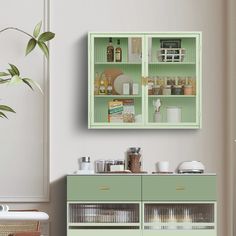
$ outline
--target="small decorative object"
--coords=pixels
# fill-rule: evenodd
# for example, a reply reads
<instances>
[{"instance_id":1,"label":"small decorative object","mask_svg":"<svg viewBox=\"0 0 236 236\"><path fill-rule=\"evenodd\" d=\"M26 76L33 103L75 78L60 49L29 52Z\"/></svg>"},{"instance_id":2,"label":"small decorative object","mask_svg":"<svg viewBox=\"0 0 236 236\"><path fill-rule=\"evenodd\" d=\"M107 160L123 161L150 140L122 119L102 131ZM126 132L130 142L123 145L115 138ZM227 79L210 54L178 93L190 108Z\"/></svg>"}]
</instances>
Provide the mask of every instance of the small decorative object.
<instances>
[{"instance_id":1,"label":"small decorative object","mask_svg":"<svg viewBox=\"0 0 236 236\"><path fill-rule=\"evenodd\" d=\"M171 95L171 85L165 85L163 89L163 95Z\"/></svg>"},{"instance_id":2,"label":"small decorative object","mask_svg":"<svg viewBox=\"0 0 236 236\"><path fill-rule=\"evenodd\" d=\"M81 157L79 160L79 169L82 170L91 170L91 166L90 157Z\"/></svg>"},{"instance_id":3,"label":"small decorative object","mask_svg":"<svg viewBox=\"0 0 236 236\"><path fill-rule=\"evenodd\" d=\"M162 120L160 109L161 107L161 103L160 99L155 100L153 101L154 111L154 122L161 122Z\"/></svg>"},{"instance_id":4,"label":"small decorative object","mask_svg":"<svg viewBox=\"0 0 236 236\"><path fill-rule=\"evenodd\" d=\"M160 39L160 47L163 48L181 48L181 39Z\"/></svg>"},{"instance_id":5,"label":"small decorative object","mask_svg":"<svg viewBox=\"0 0 236 236\"><path fill-rule=\"evenodd\" d=\"M184 88L184 95L192 95L193 93L193 86L191 85L185 85Z\"/></svg>"}]
</instances>

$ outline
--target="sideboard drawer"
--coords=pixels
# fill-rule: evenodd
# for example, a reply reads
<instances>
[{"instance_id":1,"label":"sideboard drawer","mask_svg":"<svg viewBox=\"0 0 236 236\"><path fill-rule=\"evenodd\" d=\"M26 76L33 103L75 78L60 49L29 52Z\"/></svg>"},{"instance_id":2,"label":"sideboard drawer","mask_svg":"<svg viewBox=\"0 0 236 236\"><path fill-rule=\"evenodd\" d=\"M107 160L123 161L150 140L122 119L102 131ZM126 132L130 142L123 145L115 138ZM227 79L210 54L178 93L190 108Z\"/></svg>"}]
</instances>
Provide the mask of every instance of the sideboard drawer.
<instances>
[{"instance_id":1,"label":"sideboard drawer","mask_svg":"<svg viewBox=\"0 0 236 236\"><path fill-rule=\"evenodd\" d=\"M200 200L207 201L216 200L216 176L198 175L175 175L171 176L142 176L142 200L147 201L156 201L181 200L202 201Z\"/></svg>"},{"instance_id":2,"label":"sideboard drawer","mask_svg":"<svg viewBox=\"0 0 236 236\"><path fill-rule=\"evenodd\" d=\"M93 176L67 176L67 200L70 201L119 201L141 201L141 176L105 176L95 175Z\"/></svg>"}]
</instances>

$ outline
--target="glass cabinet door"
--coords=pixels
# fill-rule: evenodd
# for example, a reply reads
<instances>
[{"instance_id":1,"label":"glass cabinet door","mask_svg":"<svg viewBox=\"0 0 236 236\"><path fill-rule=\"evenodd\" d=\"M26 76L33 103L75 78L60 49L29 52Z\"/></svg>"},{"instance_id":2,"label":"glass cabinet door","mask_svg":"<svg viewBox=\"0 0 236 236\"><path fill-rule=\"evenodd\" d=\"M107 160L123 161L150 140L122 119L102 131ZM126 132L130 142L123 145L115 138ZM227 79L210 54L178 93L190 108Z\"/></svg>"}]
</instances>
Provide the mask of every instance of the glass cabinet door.
<instances>
[{"instance_id":1,"label":"glass cabinet door","mask_svg":"<svg viewBox=\"0 0 236 236\"><path fill-rule=\"evenodd\" d=\"M141 222L140 221L140 210L139 203L96 203L69 203L68 208L68 221L69 229L140 229Z\"/></svg>"},{"instance_id":2,"label":"glass cabinet door","mask_svg":"<svg viewBox=\"0 0 236 236\"><path fill-rule=\"evenodd\" d=\"M148 111L148 123L151 125L155 125L161 127L178 127L199 126L199 88L200 74L198 73L199 69L199 53L196 52L199 47L199 39L197 42L197 36L180 35L172 34L157 34L148 36L148 50L149 54L148 61L148 86L147 95L148 99L147 103Z\"/></svg>"},{"instance_id":3,"label":"glass cabinet door","mask_svg":"<svg viewBox=\"0 0 236 236\"><path fill-rule=\"evenodd\" d=\"M94 78L90 81L91 100L89 116L91 127L95 126L98 127L133 127L143 123L142 83L143 65L142 55L143 49L143 36L137 35L121 35L115 34L101 35L97 35L92 38L92 49L90 61L91 69L91 78Z\"/></svg>"},{"instance_id":4,"label":"glass cabinet door","mask_svg":"<svg viewBox=\"0 0 236 236\"><path fill-rule=\"evenodd\" d=\"M144 203L144 229L147 230L215 230L216 225L215 212L215 203L175 203L171 204L167 203Z\"/></svg>"}]
</instances>

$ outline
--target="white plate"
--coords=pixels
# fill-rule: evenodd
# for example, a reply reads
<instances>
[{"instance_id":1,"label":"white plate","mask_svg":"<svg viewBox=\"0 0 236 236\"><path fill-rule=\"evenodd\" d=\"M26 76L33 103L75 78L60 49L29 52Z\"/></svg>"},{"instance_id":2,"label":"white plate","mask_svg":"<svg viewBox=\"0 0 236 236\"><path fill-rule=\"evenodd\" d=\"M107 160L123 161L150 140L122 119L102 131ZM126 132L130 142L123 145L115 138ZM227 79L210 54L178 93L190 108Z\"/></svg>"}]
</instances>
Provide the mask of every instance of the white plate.
<instances>
[{"instance_id":1,"label":"white plate","mask_svg":"<svg viewBox=\"0 0 236 236\"><path fill-rule=\"evenodd\" d=\"M117 94L122 95L123 93L123 84L126 83L130 83L130 87L132 82L133 84L133 80L127 75L123 74L118 76L114 79L114 88Z\"/></svg>"}]
</instances>

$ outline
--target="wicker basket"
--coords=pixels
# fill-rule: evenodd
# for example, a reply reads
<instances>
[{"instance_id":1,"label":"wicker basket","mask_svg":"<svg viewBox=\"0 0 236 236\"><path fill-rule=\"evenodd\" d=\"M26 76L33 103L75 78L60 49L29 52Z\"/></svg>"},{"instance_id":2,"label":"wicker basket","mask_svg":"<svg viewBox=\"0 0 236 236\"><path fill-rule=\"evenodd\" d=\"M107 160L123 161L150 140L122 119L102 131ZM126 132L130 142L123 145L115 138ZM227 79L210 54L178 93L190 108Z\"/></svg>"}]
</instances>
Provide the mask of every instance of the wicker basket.
<instances>
[{"instance_id":1,"label":"wicker basket","mask_svg":"<svg viewBox=\"0 0 236 236\"><path fill-rule=\"evenodd\" d=\"M182 48L160 48L157 53L157 58L159 62L183 62L186 53L186 49Z\"/></svg>"},{"instance_id":2,"label":"wicker basket","mask_svg":"<svg viewBox=\"0 0 236 236\"><path fill-rule=\"evenodd\" d=\"M13 234L17 232L30 232L37 231L39 228L39 222L37 221L1 221L0 224L0 236L8 236L9 234Z\"/></svg>"}]
</instances>

